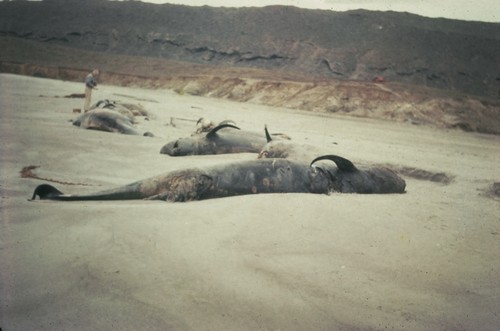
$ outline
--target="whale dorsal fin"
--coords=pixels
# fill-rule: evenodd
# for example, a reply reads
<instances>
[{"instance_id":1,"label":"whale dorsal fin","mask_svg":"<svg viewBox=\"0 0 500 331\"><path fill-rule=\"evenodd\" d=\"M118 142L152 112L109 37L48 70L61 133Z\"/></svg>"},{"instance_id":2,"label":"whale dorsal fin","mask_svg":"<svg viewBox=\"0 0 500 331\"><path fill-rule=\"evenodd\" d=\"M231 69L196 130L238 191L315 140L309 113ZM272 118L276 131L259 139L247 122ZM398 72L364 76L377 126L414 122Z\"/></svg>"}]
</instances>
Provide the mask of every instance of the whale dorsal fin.
<instances>
[{"instance_id":1,"label":"whale dorsal fin","mask_svg":"<svg viewBox=\"0 0 500 331\"><path fill-rule=\"evenodd\" d=\"M265 125L265 131L266 139L268 143L272 141L272 138L270 134L269 133L268 128L267 130L267 125Z\"/></svg>"},{"instance_id":2,"label":"whale dorsal fin","mask_svg":"<svg viewBox=\"0 0 500 331\"><path fill-rule=\"evenodd\" d=\"M354 164L350 161L342 157L335 155L326 155L315 158L311 163L312 166L315 162L322 160L329 160L335 162L339 170L347 172L352 172L357 170L357 169Z\"/></svg>"},{"instance_id":3,"label":"whale dorsal fin","mask_svg":"<svg viewBox=\"0 0 500 331\"><path fill-rule=\"evenodd\" d=\"M223 128L229 127L240 130L240 128L234 125L227 123L223 124L222 124L215 127L207 133L206 138L210 139L212 138L216 135L217 131Z\"/></svg>"}]
</instances>

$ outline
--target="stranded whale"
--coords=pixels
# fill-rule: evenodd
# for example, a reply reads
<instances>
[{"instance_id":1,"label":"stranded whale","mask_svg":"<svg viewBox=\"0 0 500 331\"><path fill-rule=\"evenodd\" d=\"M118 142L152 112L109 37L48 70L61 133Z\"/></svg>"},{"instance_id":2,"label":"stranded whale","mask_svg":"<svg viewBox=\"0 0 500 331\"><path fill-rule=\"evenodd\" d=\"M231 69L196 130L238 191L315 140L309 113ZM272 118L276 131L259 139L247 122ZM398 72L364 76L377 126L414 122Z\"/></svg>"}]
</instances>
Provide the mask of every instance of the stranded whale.
<instances>
[{"instance_id":1,"label":"stranded whale","mask_svg":"<svg viewBox=\"0 0 500 331\"><path fill-rule=\"evenodd\" d=\"M129 117L114 111L105 109L97 109L86 112L73 121L73 125L78 126L82 128L110 132L115 132L132 135L139 135L141 134L137 131ZM154 136L149 132L145 132L143 136Z\"/></svg>"},{"instance_id":2,"label":"stranded whale","mask_svg":"<svg viewBox=\"0 0 500 331\"><path fill-rule=\"evenodd\" d=\"M240 128L230 123L225 122L211 129L208 133L204 133L184 138L177 139L166 144L161 148L160 153L172 156L201 155L223 154L232 153L258 153L266 143L266 139L262 135L255 132L240 130Z\"/></svg>"},{"instance_id":3,"label":"stranded whale","mask_svg":"<svg viewBox=\"0 0 500 331\"><path fill-rule=\"evenodd\" d=\"M33 193L32 200L37 198L66 201L91 200L116 200L139 199L162 200L174 202L217 198L240 195L264 193L304 193L327 194L333 191L348 193L403 193L405 188L405 182L395 173L387 169L378 169L358 170L349 160L333 155L327 155L316 158L310 164L286 159L265 159L237 162L204 168L196 168L173 171L165 174L142 180L118 188L85 195L66 195L51 185L45 184L39 185ZM320 160L332 160L336 166L325 163L314 165Z\"/></svg>"}]
</instances>

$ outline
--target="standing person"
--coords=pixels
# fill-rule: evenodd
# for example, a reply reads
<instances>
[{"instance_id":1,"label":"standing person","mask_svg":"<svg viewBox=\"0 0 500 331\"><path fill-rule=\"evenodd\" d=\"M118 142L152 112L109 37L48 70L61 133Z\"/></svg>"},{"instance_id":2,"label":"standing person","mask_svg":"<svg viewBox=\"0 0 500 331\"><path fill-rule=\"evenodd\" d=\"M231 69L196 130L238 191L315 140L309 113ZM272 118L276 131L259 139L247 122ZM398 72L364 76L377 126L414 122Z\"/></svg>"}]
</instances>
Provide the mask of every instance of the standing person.
<instances>
[{"instance_id":1,"label":"standing person","mask_svg":"<svg viewBox=\"0 0 500 331\"><path fill-rule=\"evenodd\" d=\"M91 98L91 94L93 89L96 89L97 83L96 78L99 74L99 69L95 69L85 77L85 97L84 108L84 112L88 112L90 109Z\"/></svg>"}]
</instances>

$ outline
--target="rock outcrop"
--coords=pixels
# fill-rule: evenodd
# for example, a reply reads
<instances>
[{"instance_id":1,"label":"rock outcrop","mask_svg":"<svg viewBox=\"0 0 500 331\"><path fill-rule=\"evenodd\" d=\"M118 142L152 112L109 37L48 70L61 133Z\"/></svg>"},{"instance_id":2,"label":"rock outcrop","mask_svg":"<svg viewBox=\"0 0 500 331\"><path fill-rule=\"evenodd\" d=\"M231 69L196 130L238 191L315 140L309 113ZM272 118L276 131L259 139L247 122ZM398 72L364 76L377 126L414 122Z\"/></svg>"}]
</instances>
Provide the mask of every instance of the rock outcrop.
<instances>
[{"instance_id":1,"label":"rock outcrop","mask_svg":"<svg viewBox=\"0 0 500 331\"><path fill-rule=\"evenodd\" d=\"M46 0L42 2L13 1L0 3L0 36L16 38L111 54L142 56L221 66L268 69L299 75L366 81L382 76L386 80L457 91L478 95L498 98L500 85L500 24L426 18L406 13L357 11L343 12L298 9L294 7L272 6L261 8L227 8L191 7L165 4L158 5L132 1L123 2L98 0L86 1Z\"/></svg>"}]
</instances>

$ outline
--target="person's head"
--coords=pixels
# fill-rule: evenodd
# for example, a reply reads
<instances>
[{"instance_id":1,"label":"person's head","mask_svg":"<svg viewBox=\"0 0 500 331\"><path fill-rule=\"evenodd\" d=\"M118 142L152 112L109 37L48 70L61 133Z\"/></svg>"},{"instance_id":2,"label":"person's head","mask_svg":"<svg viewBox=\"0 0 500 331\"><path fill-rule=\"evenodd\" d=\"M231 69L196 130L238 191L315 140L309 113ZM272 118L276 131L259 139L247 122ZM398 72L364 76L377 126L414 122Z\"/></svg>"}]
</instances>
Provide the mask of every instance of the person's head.
<instances>
[{"instance_id":1,"label":"person's head","mask_svg":"<svg viewBox=\"0 0 500 331\"><path fill-rule=\"evenodd\" d=\"M95 76L99 75L100 71L99 73L99 69L94 69L92 72L93 75Z\"/></svg>"}]
</instances>

